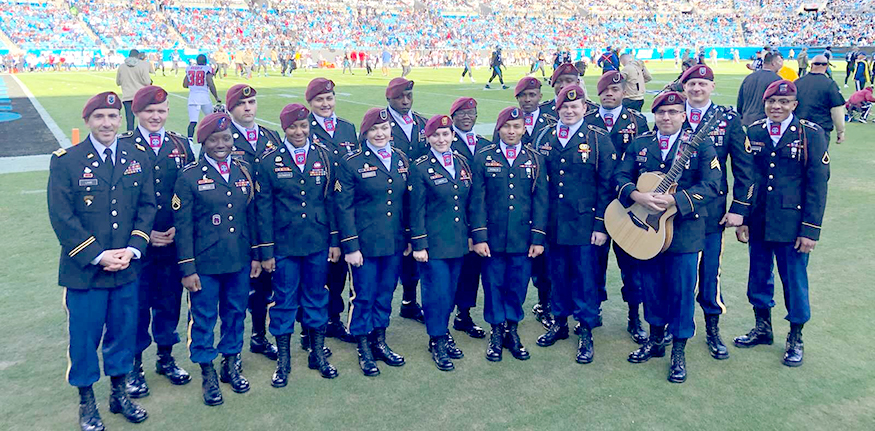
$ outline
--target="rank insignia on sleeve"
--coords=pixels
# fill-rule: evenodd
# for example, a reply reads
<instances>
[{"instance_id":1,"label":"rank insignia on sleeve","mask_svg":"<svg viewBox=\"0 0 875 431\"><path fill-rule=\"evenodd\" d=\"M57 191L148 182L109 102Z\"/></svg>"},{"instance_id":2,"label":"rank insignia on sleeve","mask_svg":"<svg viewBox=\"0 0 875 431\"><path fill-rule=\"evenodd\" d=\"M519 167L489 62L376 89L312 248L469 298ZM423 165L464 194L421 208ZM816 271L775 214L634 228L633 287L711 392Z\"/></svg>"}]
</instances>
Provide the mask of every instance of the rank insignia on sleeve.
<instances>
[{"instance_id":1,"label":"rank insignia on sleeve","mask_svg":"<svg viewBox=\"0 0 875 431\"><path fill-rule=\"evenodd\" d=\"M830 161L829 155L828 152L825 152L823 158L822 157L822 162L824 165L828 165Z\"/></svg>"},{"instance_id":2,"label":"rank insignia on sleeve","mask_svg":"<svg viewBox=\"0 0 875 431\"><path fill-rule=\"evenodd\" d=\"M714 169L720 169L720 165L717 157L715 156L712 160L710 164L710 168L713 170Z\"/></svg>"},{"instance_id":3,"label":"rank insignia on sleeve","mask_svg":"<svg viewBox=\"0 0 875 431\"><path fill-rule=\"evenodd\" d=\"M177 194L174 194L171 201L171 206L174 211L179 210L181 207L181 200L178 196Z\"/></svg>"},{"instance_id":4,"label":"rank insignia on sleeve","mask_svg":"<svg viewBox=\"0 0 875 431\"><path fill-rule=\"evenodd\" d=\"M335 192L339 192L338 193L342 191L342 187L340 182L336 180L334 188Z\"/></svg>"}]
</instances>

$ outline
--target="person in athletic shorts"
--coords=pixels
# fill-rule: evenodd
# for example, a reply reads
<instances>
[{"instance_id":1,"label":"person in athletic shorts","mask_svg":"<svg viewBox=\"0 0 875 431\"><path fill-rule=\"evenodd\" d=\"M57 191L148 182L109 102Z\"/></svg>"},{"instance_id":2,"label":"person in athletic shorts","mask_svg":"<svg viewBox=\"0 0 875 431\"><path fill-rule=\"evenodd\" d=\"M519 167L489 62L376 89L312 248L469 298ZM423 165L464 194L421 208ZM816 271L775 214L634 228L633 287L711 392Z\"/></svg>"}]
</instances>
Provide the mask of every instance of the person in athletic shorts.
<instances>
[{"instance_id":1,"label":"person in athletic shorts","mask_svg":"<svg viewBox=\"0 0 875 431\"><path fill-rule=\"evenodd\" d=\"M207 65L207 59L205 55L201 54L196 57L196 64L187 66L185 76L183 82L183 87L189 89L188 106L188 110L190 122L187 135L190 140L194 135L195 129L201 112L205 115L210 115L213 111L213 106L209 97L211 93L217 104L222 103L217 94L213 78L214 73L211 66Z\"/></svg>"}]
</instances>

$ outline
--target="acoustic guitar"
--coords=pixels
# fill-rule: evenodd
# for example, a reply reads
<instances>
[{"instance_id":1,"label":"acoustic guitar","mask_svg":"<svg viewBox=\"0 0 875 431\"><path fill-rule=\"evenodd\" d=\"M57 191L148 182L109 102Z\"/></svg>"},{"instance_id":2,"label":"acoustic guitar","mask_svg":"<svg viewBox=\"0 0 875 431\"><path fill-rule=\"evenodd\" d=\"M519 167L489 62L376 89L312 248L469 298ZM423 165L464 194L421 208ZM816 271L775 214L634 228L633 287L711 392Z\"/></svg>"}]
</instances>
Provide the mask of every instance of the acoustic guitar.
<instances>
[{"instance_id":1,"label":"acoustic guitar","mask_svg":"<svg viewBox=\"0 0 875 431\"><path fill-rule=\"evenodd\" d=\"M653 211L637 203L633 203L630 207L626 207L616 198L608 206L605 213L605 226L611 238L633 257L640 260L650 260L665 250L671 245L673 234L673 219L677 212L675 204L662 212ZM636 186L638 191L643 193L650 192L672 194L676 192L678 178L681 176L693 152L697 150L700 144L709 139L709 133L715 129L723 117L723 109L714 109L707 113L694 136L682 145L679 154L675 158L668 173L647 172L639 176Z\"/></svg>"}]
</instances>

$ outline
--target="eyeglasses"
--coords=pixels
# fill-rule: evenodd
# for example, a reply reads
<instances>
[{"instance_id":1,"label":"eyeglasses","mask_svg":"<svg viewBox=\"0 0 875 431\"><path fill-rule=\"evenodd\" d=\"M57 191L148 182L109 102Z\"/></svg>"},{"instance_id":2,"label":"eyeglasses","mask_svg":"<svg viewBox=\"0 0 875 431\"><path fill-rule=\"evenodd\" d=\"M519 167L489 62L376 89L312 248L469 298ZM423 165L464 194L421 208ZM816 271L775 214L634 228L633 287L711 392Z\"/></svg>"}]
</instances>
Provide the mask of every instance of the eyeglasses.
<instances>
[{"instance_id":1,"label":"eyeglasses","mask_svg":"<svg viewBox=\"0 0 875 431\"><path fill-rule=\"evenodd\" d=\"M681 114L685 114L685 111L677 110L661 110L654 113L655 116L660 116L660 115L664 116L666 115L671 116L675 116Z\"/></svg>"},{"instance_id":2,"label":"eyeglasses","mask_svg":"<svg viewBox=\"0 0 875 431\"><path fill-rule=\"evenodd\" d=\"M811 64L814 66L827 66L828 64L829 63L819 62L812 62Z\"/></svg>"},{"instance_id":3,"label":"eyeglasses","mask_svg":"<svg viewBox=\"0 0 875 431\"><path fill-rule=\"evenodd\" d=\"M454 113L454 117L467 118L474 118L478 117L476 112L472 112L456 111L458 112Z\"/></svg>"}]
</instances>

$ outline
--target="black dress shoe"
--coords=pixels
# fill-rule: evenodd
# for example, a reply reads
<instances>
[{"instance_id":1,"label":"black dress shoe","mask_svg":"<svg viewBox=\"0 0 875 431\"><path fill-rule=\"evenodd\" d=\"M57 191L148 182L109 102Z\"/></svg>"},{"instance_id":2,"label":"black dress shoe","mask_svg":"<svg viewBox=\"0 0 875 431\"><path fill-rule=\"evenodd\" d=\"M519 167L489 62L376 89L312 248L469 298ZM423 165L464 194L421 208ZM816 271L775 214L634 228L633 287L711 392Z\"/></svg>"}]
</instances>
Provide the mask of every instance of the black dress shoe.
<instances>
[{"instance_id":1,"label":"black dress shoe","mask_svg":"<svg viewBox=\"0 0 875 431\"><path fill-rule=\"evenodd\" d=\"M797 324L791 323L791 329L786 342L786 350L782 361L785 366L792 367L797 367L802 365L803 361L804 348L803 344L802 335L803 324Z\"/></svg>"},{"instance_id":2,"label":"black dress shoe","mask_svg":"<svg viewBox=\"0 0 875 431\"><path fill-rule=\"evenodd\" d=\"M402 302L400 313L400 317L410 319L424 324L425 320L420 305L413 301L409 302Z\"/></svg>"},{"instance_id":3,"label":"black dress shoe","mask_svg":"<svg viewBox=\"0 0 875 431\"><path fill-rule=\"evenodd\" d=\"M201 368L202 382L202 388L204 403L209 406L215 406L223 404L223 399L219 383L217 374L212 362L200 364Z\"/></svg>"},{"instance_id":4,"label":"black dress shoe","mask_svg":"<svg viewBox=\"0 0 875 431\"><path fill-rule=\"evenodd\" d=\"M270 360L277 360L278 353L276 348L267 338L264 332L260 333L253 333L250 342L250 352L258 354L262 354Z\"/></svg>"},{"instance_id":5,"label":"black dress shoe","mask_svg":"<svg viewBox=\"0 0 875 431\"><path fill-rule=\"evenodd\" d=\"M355 343L355 338L349 333L347 329L341 321L339 316L334 316L329 319L326 329L326 333L325 336L331 338L335 338L342 341L350 343Z\"/></svg>"},{"instance_id":6,"label":"black dress shoe","mask_svg":"<svg viewBox=\"0 0 875 431\"><path fill-rule=\"evenodd\" d=\"M325 353L324 344L326 328L322 328L310 329L311 334L310 339L312 344L308 358L308 368L315 370L319 370L323 378L332 379L338 376L338 372L336 368L328 362Z\"/></svg>"},{"instance_id":7,"label":"black dress shoe","mask_svg":"<svg viewBox=\"0 0 875 431\"><path fill-rule=\"evenodd\" d=\"M380 371L376 364L371 350L370 343L367 336L356 336L358 356L359 356L359 364L362 371L365 376L379 376Z\"/></svg>"},{"instance_id":8,"label":"black dress shoe","mask_svg":"<svg viewBox=\"0 0 875 431\"><path fill-rule=\"evenodd\" d=\"M454 370L454 365L447 353L447 335L436 337L430 337L429 346L429 350L432 354L432 358L437 368L442 371L450 371Z\"/></svg>"},{"instance_id":9,"label":"black dress shoe","mask_svg":"<svg viewBox=\"0 0 875 431\"><path fill-rule=\"evenodd\" d=\"M82 431L104 431L105 428L99 413L92 387L79 387L80 400L79 409L79 426Z\"/></svg>"},{"instance_id":10,"label":"black dress shoe","mask_svg":"<svg viewBox=\"0 0 875 431\"><path fill-rule=\"evenodd\" d=\"M567 318L557 318L551 326L547 329L546 333L540 336L537 340L537 345L543 347L552 346L556 341L569 338L569 329L567 321Z\"/></svg>"},{"instance_id":11,"label":"black dress shoe","mask_svg":"<svg viewBox=\"0 0 875 431\"><path fill-rule=\"evenodd\" d=\"M250 385L247 379L241 374L236 366L235 361L236 355L225 355L222 361L222 367L220 377L221 382L229 384L234 392L239 393L244 393L250 390Z\"/></svg>"},{"instance_id":12,"label":"black dress shoe","mask_svg":"<svg viewBox=\"0 0 875 431\"><path fill-rule=\"evenodd\" d=\"M536 303L533 307L532 311L538 321L543 325L545 329L549 329L553 325L554 317L551 313L551 308L549 304Z\"/></svg>"},{"instance_id":13,"label":"black dress shoe","mask_svg":"<svg viewBox=\"0 0 875 431\"><path fill-rule=\"evenodd\" d=\"M592 362L594 357L594 350L591 330L585 325L581 325L581 328L579 336L578 349L576 357L576 362L582 364L588 364Z\"/></svg>"},{"instance_id":14,"label":"black dress shoe","mask_svg":"<svg viewBox=\"0 0 875 431\"><path fill-rule=\"evenodd\" d=\"M505 329L503 324L499 324L495 325L491 325L491 331L489 341L486 352L486 359L493 362L497 362L502 360L503 342Z\"/></svg>"},{"instance_id":15,"label":"black dress shoe","mask_svg":"<svg viewBox=\"0 0 875 431\"><path fill-rule=\"evenodd\" d=\"M456 315L453 324L453 328L458 331L464 332L469 336L477 339L484 338L486 334L484 330L473 322L468 309L460 310Z\"/></svg>"},{"instance_id":16,"label":"black dress shoe","mask_svg":"<svg viewBox=\"0 0 875 431\"><path fill-rule=\"evenodd\" d=\"M686 372L685 351L686 339L675 339L672 346L670 371L668 377L668 381L675 383L683 383L686 379Z\"/></svg>"},{"instance_id":17,"label":"black dress shoe","mask_svg":"<svg viewBox=\"0 0 875 431\"><path fill-rule=\"evenodd\" d=\"M632 363L642 363L646 362L653 357L665 357L665 347L663 343L664 337L664 326L651 325L651 334L647 341L638 349L629 354L628 361Z\"/></svg>"},{"instance_id":18,"label":"black dress shoe","mask_svg":"<svg viewBox=\"0 0 875 431\"><path fill-rule=\"evenodd\" d=\"M184 385L190 382L191 378L190 374L176 364L175 360L169 351L163 351L159 346L158 358L156 362L156 372L157 374L166 376L173 385Z\"/></svg>"},{"instance_id":19,"label":"black dress shoe","mask_svg":"<svg viewBox=\"0 0 875 431\"><path fill-rule=\"evenodd\" d=\"M276 336L276 343L278 355L276 369L271 379L271 384L273 387L280 388L287 386L289 376L291 369L291 359L290 354L291 334Z\"/></svg>"},{"instance_id":20,"label":"black dress shoe","mask_svg":"<svg viewBox=\"0 0 875 431\"><path fill-rule=\"evenodd\" d=\"M526 348L522 345L520 338L517 332L517 322L512 322L508 321L506 324L506 329L504 341L504 345L511 353L513 357L519 360L526 360L530 358L530 355Z\"/></svg>"},{"instance_id":21,"label":"black dress shoe","mask_svg":"<svg viewBox=\"0 0 875 431\"><path fill-rule=\"evenodd\" d=\"M760 344L773 345L773 334L772 330L770 309L754 309L756 322L754 327L748 334L734 338L734 343L737 347L744 348L750 348Z\"/></svg>"},{"instance_id":22,"label":"black dress shoe","mask_svg":"<svg viewBox=\"0 0 875 431\"><path fill-rule=\"evenodd\" d=\"M632 341L639 345L644 344L647 340L648 336L642 325L637 306L630 306L629 311L627 325L627 331L630 335Z\"/></svg>"},{"instance_id":23,"label":"black dress shoe","mask_svg":"<svg viewBox=\"0 0 875 431\"><path fill-rule=\"evenodd\" d=\"M729 357L729 353L721 338L719 331L719 315L710 315L705 315L706 327L706 343L713 358L720 360L726 359Z\"/></svg>"},{"instance_id":24,"label":"black dress shoe","mask_svg":"<svg viewBox=\"0 0 875 431\"><path fill-rule=\"evenodd\" d=\"M145 377L141 357L140 355L136 355L132 369L126 376L126 390L130 398L139 399L149 395L149 389Z\"/></svg>"},{"instance_id":25,"label":"black dress shoe","mask_svg":"<svg viewBox=\"0 0 875 431\"><path fill-rule=\"evenodd\" d=\"M405 363L404 356L394 352L386 343L386 328L375 328L370 335L371 349L375 360L380 360L390 366L395 367L403 366Z\"/></svg>"},{"instance_id":26,"label":"black dress shoe","mask_svg":"<svg viewBox=\"0 0 875 431\"><path fill-rule=\"evenodd\" d=\"M464 356L464 354L460 348L458 348L451 334L447 333L446 336L446 348L448 356L452 359L462 359Z\"/></svg>"},{"instance_id":27,"label":"black dress shoe","mask_svg":"<svg viewBox=\"0 0 875 431\"><path fill-rule=\"evenodd\" d=\"M126 392L125 376L111 376L112 385L109 403L109 409L111 413L118 414L122 414L130 423L140 423L146 420L148 417L147 411L131 400Z\"/></svg>"}]
</instances>

